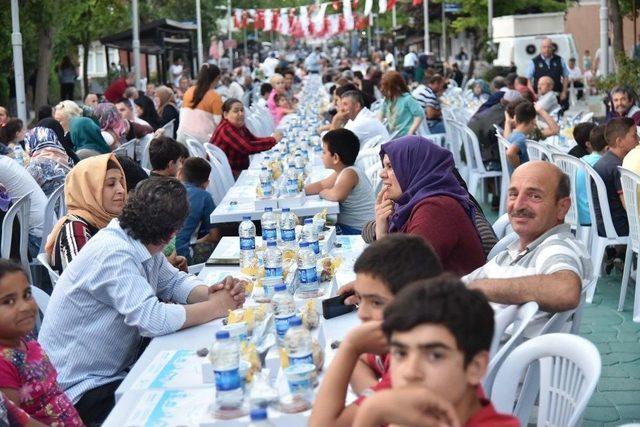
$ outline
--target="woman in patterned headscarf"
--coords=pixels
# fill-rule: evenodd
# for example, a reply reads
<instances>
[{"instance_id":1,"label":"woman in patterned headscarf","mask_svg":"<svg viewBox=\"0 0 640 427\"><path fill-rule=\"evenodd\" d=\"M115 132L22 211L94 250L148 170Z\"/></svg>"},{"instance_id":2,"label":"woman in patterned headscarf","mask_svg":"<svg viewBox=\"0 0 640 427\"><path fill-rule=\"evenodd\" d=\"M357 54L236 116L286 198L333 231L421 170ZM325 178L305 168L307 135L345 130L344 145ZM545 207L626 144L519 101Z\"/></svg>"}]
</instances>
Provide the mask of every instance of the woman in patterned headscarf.
<instances>
[{"instance_id":1,"label":"woman in patterned headscarf","mask_svg":"<svg viewBox=\"0 0 640 427\"><path fill-rule=\"evenodd\" d=\"M27 170L33 177L42 189L46 196L48 196L61 185L63 185L67 174L73 166L73 162L69 157L54 131L45 127L36 127L25 134L25 144L30 158Z\"/></svg>"}]
</instances>

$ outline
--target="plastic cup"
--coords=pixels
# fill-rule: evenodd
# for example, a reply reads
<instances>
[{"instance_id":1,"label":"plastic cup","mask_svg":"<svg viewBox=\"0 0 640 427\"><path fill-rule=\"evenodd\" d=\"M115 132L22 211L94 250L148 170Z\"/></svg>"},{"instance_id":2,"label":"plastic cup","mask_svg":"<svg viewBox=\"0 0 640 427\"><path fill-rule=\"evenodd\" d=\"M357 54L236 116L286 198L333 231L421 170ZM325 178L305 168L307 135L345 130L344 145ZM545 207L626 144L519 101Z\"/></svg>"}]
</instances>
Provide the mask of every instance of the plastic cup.
<instances>
[{"instance_id":1,"label":"plastic cup","mask_svg":"<svg viewBox=\"0 0 640 427\"><path fill-rule=\"evenodd\" d=\"M229 332L230 337L234 338L240 341L246 341L248 334L248 330L246 322L238 322L236 323L228 324L224 326L223 325L223 329Z\"/></svg>"},{"instance_id":2,"label":"plastic cup","mask_svg":"<svg viewBox=\"0 0 640 427\"><path fill-rule=\"evenodd\" d=\"M310 393L313 389L313 376L315 372L315 365L306 363L301 364L297 364L289 366L284 370L285 374L291 394L296 395L296 394L305 395Z\"/></svg>"}]
</instances>

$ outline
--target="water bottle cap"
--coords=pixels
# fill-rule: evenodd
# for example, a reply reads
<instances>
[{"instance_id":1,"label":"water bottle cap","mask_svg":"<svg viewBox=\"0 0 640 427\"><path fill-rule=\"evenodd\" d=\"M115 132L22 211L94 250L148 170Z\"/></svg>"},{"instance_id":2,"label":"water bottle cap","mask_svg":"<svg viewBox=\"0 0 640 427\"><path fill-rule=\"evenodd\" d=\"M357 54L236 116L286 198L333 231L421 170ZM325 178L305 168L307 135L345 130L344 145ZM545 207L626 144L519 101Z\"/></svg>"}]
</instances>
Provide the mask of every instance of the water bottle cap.
<instances>
[{"instance_id":1,"label":"water bottle cap","mask_svg":"<svg viewBox=\"0 0 640 427\"><path fill-rule=\"evenodd\" d=\"M305 241L303 241L299 243L299 245L301 248L308 247L309 245L309 243Z\"/></svg>"},{"instance_id":2,"label":"water bottle cap","mask_svg":"<svg viewBox=\"0 0 640 427\"><path fill-rule=\"evenodd\" d=\"M290 212L290 208L284 208L283 207L282 212Z\"/></svg>"},{"instance_id":3,"label":"water bottle cap","mask_svg":"<svg viewBox=\"0 0 640 427\"><path fill-rule=\"evenodd\" d=\"M264 211L267 212L272 212L273 210L273 208L271 207L265 207Z\"/></svg>"},{"instance_id":4,"label":"water bottle cap","mask_svg":"<svg viewBox=\"0 0 640 427\"><path fill-rule=\"evenodd\" d=\"M229 339L230 337L229 331L223 330L221 331L216 332L216 340L220 340Z\"/></svg>"},{"instance_id":5,"label":"water bottle cap","mask_svg":"<svg viewBox=\"0 0 640 427\"><path fill-rule=\"evenodd\" d=\"M272 239L273 240L268 240L267 242L267 246L270 247L275 247L276 245L276 241Z\"/></svg>"},{"instance_id":6,"label":"water bottle cap","mask_svg":"<svg viewBox=\"0 0 640 427\"><path fill-rule=\"evenodd\" d=\"M263 171L267 171L267 167L262 167L261 170Z\"/></svg>"},{"instance_id":7,"label":"water bottle cap","mask_svg":"<svg viewBox=\"0 0 640 427\"><path fill-rule=\"evenodd\" d=\"M249 220L249 221L251 220L251 216L243 216L242 219L243 217L243 221Z\"/></svg>"},{"instance_id":8,"label":"water bottle cap","mask_svg":"<svg viewBox=\"0 0 640 427\"><path fill-rule=\"evenodd\" d=\"M296 316L294 316L289 319L289 326L292 327L300 326L302 325L302 321L300 317Z\"/></svg>"},{"instance_id":9,"label":"water bottle cap","mask_svg":"<svg viewBox=\"0 0 640 427\"><path fill-rule=\"evenodd\" d=\"M266 420L267 418L267 413L266 408L253 408L250 413L250 417L252 421L259 421Z\"/></svg>"},{"instance_id":10,"label":"water bottle cap","mask_svg":"<svg viewBox=\"0 0 640 427\"><path fill-rule=\"evenodd\" d=\"M281 283L276 285L275 286L274 288L275 292L286 291L286 285L284 283Z\"/></svg>"},{"instance_id":11,"label":"water bottle cap","mask_svg":"<svg viewBox=\"0 0 640 427\"><path fill-rule=\"evenodd\" d=\"M306 218L304 223L307 224L311 224L313 223L313 219L311 218Z\"/></svg>"}]
</instances>

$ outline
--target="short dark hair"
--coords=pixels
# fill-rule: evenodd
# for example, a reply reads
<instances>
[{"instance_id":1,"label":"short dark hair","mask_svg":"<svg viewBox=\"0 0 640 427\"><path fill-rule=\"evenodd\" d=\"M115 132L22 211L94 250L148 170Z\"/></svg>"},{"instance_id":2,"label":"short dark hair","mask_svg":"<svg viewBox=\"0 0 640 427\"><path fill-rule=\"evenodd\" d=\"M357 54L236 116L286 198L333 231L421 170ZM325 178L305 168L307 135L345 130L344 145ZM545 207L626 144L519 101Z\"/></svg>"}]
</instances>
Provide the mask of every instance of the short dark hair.
<instances>
[{"instance_id":1,"label":"short dark hair","mask_svg":"<svg viewBox=\"0 0 640 427\"><path fill-rule=\"evenodd\" d=\"M185 181L196 186L200 186L204 183L208 181L212 169L210 164L205 159L197 157L192 157L185 160L182 169L182 175Z\"/></svg>"},{"instance_id":2,"label":"short dark hair","mask_svg":"<svg viewBox=\"0 0 640 427\"><path fill-rule=\"evenodd\" d=\"M138 164L134 160L127 156L123 155L115 155L124 172L128 193L135 189L139 182L149 178L147 172Z\"/></svg>"},{"instance_id":3,"label":"short dark hair","mask_svg":"<svg viewBox=\"0 0 640 427\"><path fill-rule=\"evenodd\" d=\"M410 283L418 280L431 278L440 275L443 270L437 255L433 249L422 237L413 235L396 233L388 235L368 246L357 259L354 265L354 272L369 275L385 283L392 293L396 294L404 287Z\"/></svg>"},{"instance_id":4,"label":"short dark hair","mask_svg":"<svg viewBox=\"0 0 640 427\"><path fill-rule=\"evenodd\" d=\"M177 162L183 155L183 151L180 143L169 137L164 135L155 138L150 142L149 151L150 162L153 170L161 170L166 169L171 161Z\"/></svg>"},{"instance_id":5,"label":"short dark hair","mask_svg":"<svg viewBox=\"0 0 640 427\"><path fill-rule=\"evenodd\" d=\"M628 86L616 86L611 90L610 94L611 98L614 94L619 93L625 94L630 101L635 102L636 98L634 91Z\"/></svg>"},{"instance_id":6,"label":"short dark hair","mask_svg":"<svg viewBox=\"0 0 640 427\"><path fill-rule=\"evenodd\" d=\"M353 91L357 91L358 89L356 85L352 83L347 83L345 84L340 86L336 88L335 93L336 96L340 97L345 93Z\"/></svg>"},{"instance_id":7,"label":"short dark hair","mask_svg":"<svg viewBox=\"0 0 640 427\"><path fill-rule=\"evenodd\" d=\"M506 77L505 78L505 82L507 86L512 87L513 87L518 76L517 77L517 73L513 72L512 73L508 73Z\"/></svg>"},{"instance_id":8,"label":"short dark hair","mask_svg":"<svg viewBox=\"0 0 640 427\"><path fill-rule=\"evenodd\" d=\"M168 242L171 236L180 229L188 213L188 202L186 190L183 184L175 178L153 177L141 182L129 195L119 219L120 226L133 238L144 244L152 244L156 245Z\"/></svg>"},{"instance_id":9,"label":"short dark hair","mask_svg":"<svg viewBox=\"0 0 640 427\"><path fill-rule=\"evenodd\" d=\"M495 90L499 90L507 86L506 79L502 76L496 76L492 81L492 86L493 86Z\"/></svg>"},{"instance_id":10,"label":"short dark hair","mask_svg":"<svg viewBox=\"0 0 640 427\"><path fill-rule=\"evenodd\" d=\"M589 137L589 141L593 150L597 152L604 150L607 144L605 137L605 125L597 125L599 126L594 126L590 132Z\"/></svg>"},{"instance_id":11,"label":"short dark hair","mask_svg":"<svg viewBox=\"0 0 640 427\"><path fill-rule=\"evenodd\" d=\"M522 76L518 76L515 80L518 84L525 85L525 86L528 85L528 80L526 77Z\"/></svg>"},{"instance_id":12,"label":"short dark hair","mask_svg":"<svg viewBox=\"0 0 640 427\"><path fill-rule=\"evenodd\" d=\"M291 68L287 68L283 70L282 74L283 76L288 75L293 75L295 78L295 73Z\"/></svg>"},{"instance_id":13,"label":"short dark hair","mask_svg":"<svg viewBox=\"0 0 640 427\"><path fill-rule=\"evenodd\" d=\"M573 131L573 135L576 142L581 148L586 148L586 144L589 140L590 132L595 126L595 124L591 122L584 123L580 123L575 126Z\"/></svg>"},{"instance_id":14,"label":"short dark hair","mask_svg":"<svg viewBox=\"0 0 640 427\"><path fill-rule=\"evenodd\" d=\"M239 103L244 106L240 100L236 98L229 98L223 103L222 108L222 112L224 113L228 113L231 109L234 104Z\"/></svg>"},{"instance_id":15,"label":"short dark hair","mask_svg":"<svg viewBox=\"0 0 640 427\"><path fill-rule=\"evenodd\" d=\"M526 101L526 100L522 98L509 102L507 105L505 110L509 116L509 117L513 118L515 114L515 110L517 106Z\"/></svg>"},{"instance_id":16,"label":"short dark hair","mask_svg":"<svg viewBox=\"0 0 640 427\"><path fill-rule=\"evenodd\" d=\"M360 70L356 70L355 72L354 70L354 78L358 78L359 80L363 80L364 78L363 74Z\"/></svg>"},{"instance_id":17,"label":"short dark hair","mask_svg":"<svg viewBox=\"0 0 640 427\"><path fill-rule=\"evenodd\" d=\"M610 120L606 125L605 130L605 137L607 144L611 147L615 147L615 142L617 138L622 137L628 133L631 128L636 126L634 120L628 117L622 117Z\"/></svg>"},{"instance_id":18,"label":"short dark hair","mask_svg":"<svg viewBox=\"0 0 640 427\"><path fill-rule=\"evenodd\" d=\"M133 108L128 98L122 97L117 100L114 105L120 103L124 104L126 106L130 109L132 109Z\"/></svg>"},{"instance_id":19,"label":"short dark hair","mask_svg":"<svg viewBox=\"0 0 640 427\"><path fill-rule=\"evenodd\" d=\"M26 278L27 276L26 272L22 265L12 260L8 259L0 259L0 281L5 275L17 272L24 274Z\"/></svg>"},{"instance_id":20,"label":"short dark hair","mask_svg":"<svg viewBox=\"0 0 640 427\"><path fill-rule=\"evenodd\" d=\"M260 95L263 96L266 94L270 94L273 89L272 85L269 83L262 83L260 87Z\"/></svg>"},{"instance_id":21,"label":"short dark hair","mask_svg":"<svg viewBox=\"0 0 640 427\"><path fill-rule=\"evenodd\" d=\"M323 138L323 143L327 145L327 148L332 155L337 154L339 157L341 162L347 166L351 166L354 164L359 152L360 144L358 137L351 131L344 128L328 131Z\"/></svg>"},{"instance_id":22,"label":"short dark hair","mask_svg":"<svg viewBox=\"0 0 640 427\"><path fill-rule=\"evenodd\" d=\"M569 176L565 173L561 171L559 177L558 185L556 191L556 201L570 196L571 185Z\"/></svg>"},{"instance_id":23,"label":"short dark hair","mask_svg":"<svg viewBox=\"0 0 640 427\"><path fill-rule=\"evenodd\" d=\"M438 84L444 81L444 78L439 74L434 74L428 78L428 84Z\"/></svg>"},{"instance_id":24,"label":"short dark hair","mask_svg":"<svg viewBox=\"0 0 640 427\"><path fill-rule=\"evenodd\" d=\"M394 332L405 332L423 324L432 324L445 327L455 338L458 347L464 355L464 367L468 366L474 356L483 351L489 351L494 331L494 313L486 298L480 291L467 288L460 280L452 275L445 274L438 277L426 280L421 280L411 284L398 293L392 303L385 309L382 329L389 339Z\"/></svg>"},{"instance_id":25,"label":"short dark hair","mask_svg":"<svg viewBox=\"0 0 640 427\"><path fill-rule=\"evenodd\" d=\"M348 98L352 99L353 101L358 103L362 108L365 105L364 100L362 94L359 90L352 90L346 92L341 95L341 99Z\"/></svg>"},{"instance_id":26,"label":"short dark hair","mask_svg":"<svg viewBox=\"0 0 640 427\"><path fill-rule=\"evenodd\" d=\"M516 107L514 112L515 116L516 123L528 123L535 120L537 114L533 103L526 101L521 103Z\"/></svg>"}]
</instances>

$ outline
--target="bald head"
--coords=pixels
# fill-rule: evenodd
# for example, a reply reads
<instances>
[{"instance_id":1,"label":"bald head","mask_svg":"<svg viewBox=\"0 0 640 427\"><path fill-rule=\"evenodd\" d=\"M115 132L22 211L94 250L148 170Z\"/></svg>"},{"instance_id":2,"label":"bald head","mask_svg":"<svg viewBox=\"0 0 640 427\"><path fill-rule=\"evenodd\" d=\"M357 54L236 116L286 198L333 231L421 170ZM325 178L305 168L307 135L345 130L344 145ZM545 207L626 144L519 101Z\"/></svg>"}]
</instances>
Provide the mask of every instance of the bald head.
<instances>
[{"instance_id":1,"label":"bald head","mask_svg":"<svg viewBox=\"0 0 640 427\"><path fill-rule=\"evenodd\" d=\"M549 38L544 38L541 44L540 51L543 57L548 58L549 58L553 55L554 51L553 41Z\"/></svg>"},{"instance_id":2,"label":"bald head","mask_svg":"<svg viewBox=\"0 0 640 427\"><path fill-rule=\"evenodd\" d=\"M538 81L538 94L540 95L544 95L553 90L554 84L554 82L552 78L548 76L542 76Z\"/></svg>"},{"instance_id":3,"label":"bald head","mask_svg":"<svg viewBox=\"0 0 640 427\"><path fill-rule=\"evenodd\" d=\"M518 174L530 176L540 180L548 182L550 189L555 188L556 201L557 200L570 196L570 182L569 178L562 170L552 163L544 161L530 161L522 164L513 172L512 178Z\"/></svg>"}]
</instances>

